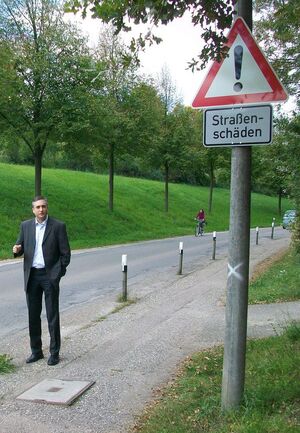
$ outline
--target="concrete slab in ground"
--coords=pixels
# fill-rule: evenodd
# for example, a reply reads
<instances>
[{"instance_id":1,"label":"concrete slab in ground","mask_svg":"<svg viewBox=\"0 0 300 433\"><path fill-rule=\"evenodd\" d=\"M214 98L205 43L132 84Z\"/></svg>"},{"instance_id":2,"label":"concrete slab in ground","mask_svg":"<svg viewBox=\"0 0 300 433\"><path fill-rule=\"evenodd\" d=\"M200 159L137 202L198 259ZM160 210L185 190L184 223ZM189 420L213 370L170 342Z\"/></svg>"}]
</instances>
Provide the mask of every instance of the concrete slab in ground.
<instances>
[{"instance_id":1,"label":"concrete slab in ground","mask_svg":"<svg viewBox=\"0 0 300 433\"><path fill-rule=\"evenodd\" d=\"M69 405L78 397L83 393L96 382L92 381L72 380L50 379L45 379L32 387L17 397L17 399L22 400L26 400L34 402L55 404L64 405Z\"/></svg>"}]
</instances>

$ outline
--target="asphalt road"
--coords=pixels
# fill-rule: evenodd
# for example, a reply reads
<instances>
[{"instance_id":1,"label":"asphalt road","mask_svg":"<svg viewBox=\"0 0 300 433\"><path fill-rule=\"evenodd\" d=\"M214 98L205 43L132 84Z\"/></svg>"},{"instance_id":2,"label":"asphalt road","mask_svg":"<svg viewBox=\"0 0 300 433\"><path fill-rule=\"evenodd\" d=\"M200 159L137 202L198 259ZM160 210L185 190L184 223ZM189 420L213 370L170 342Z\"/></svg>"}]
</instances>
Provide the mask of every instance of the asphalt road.
<instances>
[{"instance_id":1,"label":"asphalt road","mask_svg":"<svg viewBox=\"0 0 300 433\"><path fill-rule=\"evenodd\" d=\"M179 242L183 241L184 252L183 263L185 273L191 271L200 266L204 266L212 256L213 242L211 233L207 233L202 237L188 236L108 247L87 250L73 251L71 262L66 275L61 282L60 310L63 311L79 304L90 301L98 297L111 292L120 293L122 286L122 277L121 264L122 254L127 254L128 272L128 286L138 283L151 274L155 274L159 278L168 274L177 272L179 261ZM23 283L22 259L0 262L0 337L16 332L27 327L27 313ZM223 257L227 254L228 232L217 233L217 242L216 257ZM271 235L271 228L260 229L260 240ZM288 235L285 230L278 228L274 231L276 238ZM255 231L251 230L250 244L255 245Z\"/></svg>"}]
</instances>

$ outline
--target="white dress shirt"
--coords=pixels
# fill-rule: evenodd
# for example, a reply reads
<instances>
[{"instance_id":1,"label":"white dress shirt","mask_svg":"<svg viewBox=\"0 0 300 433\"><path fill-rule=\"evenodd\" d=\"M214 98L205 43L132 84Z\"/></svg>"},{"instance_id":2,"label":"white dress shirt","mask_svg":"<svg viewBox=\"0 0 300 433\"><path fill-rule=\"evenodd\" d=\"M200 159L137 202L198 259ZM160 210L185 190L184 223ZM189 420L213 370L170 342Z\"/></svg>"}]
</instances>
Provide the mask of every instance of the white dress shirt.
<instances>
[{"instance_id":1,"label":"white dress shirt","mask_svg":"<svg viewBox=\"0 0 300 433\"><path fill-rule=\"evenodd\" d=\"M33 258L32 267L39 269L44 268L45 268L45 264L43 255L42 246L45 231L48 218L47 216L46 220L41 223L38 222L37 219L35 220L36 234L35 250Z\"/></svg>"}]
</instances>

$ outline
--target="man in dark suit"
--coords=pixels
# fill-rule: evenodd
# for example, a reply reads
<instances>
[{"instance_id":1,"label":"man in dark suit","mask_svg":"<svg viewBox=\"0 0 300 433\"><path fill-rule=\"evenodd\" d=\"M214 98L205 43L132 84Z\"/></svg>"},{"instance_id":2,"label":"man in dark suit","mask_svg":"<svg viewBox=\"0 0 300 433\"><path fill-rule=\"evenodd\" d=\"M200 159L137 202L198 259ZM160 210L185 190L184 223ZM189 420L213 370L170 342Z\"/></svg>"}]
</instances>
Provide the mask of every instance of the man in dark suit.
<instances>
[{"instance_id":1,"label":"man in dark suit","mask_svg":"<svg viewBox=\"0 0 300 433\"><path fill-rule=\"evenodd\" d=\"M32 208L35 218L22 222L19 236L13 248L13 252L15 257L24 255L24 284L28 309L30 343L32 352L25 362L30 363L35 362L44 357L42 349L41 328L42 296L44 292L47 319L50 338L50 355L48 359L48 365L56 365L59 361L59 354L61 342L60 331L59 306L59 284L61 277L65 275L67 267L70 261L71 253L65 223L48 216L48 204L47 199L41 196L36 196L32 203Z\"/></svg>"}]
</instances>

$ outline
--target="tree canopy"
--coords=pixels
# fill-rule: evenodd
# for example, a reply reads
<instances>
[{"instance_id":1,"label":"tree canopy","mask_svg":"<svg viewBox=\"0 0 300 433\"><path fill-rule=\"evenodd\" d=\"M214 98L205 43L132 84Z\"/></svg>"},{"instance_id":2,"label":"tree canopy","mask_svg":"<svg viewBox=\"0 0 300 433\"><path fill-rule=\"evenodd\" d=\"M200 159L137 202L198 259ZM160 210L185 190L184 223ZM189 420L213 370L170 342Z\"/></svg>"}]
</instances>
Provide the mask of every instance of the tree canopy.
<instances>
[{"instance_id":1,"label":"tree canopy","mask_svg":"<svg viewBox=\"0 0 300 433\"><path fill-rule=\"evenodd\" d=\"M300 2L297 0L276 0L272 1L262 0L256 0L255 6L258 13L255 25L255 34L257 38L262 44L269 60L285 85L288 89L290 94L296 96L299 104L300 88L300 34L299 30L300 12Z\"/></svg>"},{"instance_id":2,"label":"tree canopy","mask_svg":"<svg viewBox=\"0 0 300 433\"><path fill-rule=\"evenodd\" d=\"M42 157L49 139L52 135L57 133L59 125L64 124L67 107L71 105L74 113L75 89L80 87L85 72L88 52L83 39L74 27L72 28L64 22L61 2L54 0L38 0L33 2L29 0L0 0L0 118L5 127L11 130L30 148L35 164L35 191L38 195L41 191L41 175Z\"/></svg>"},{"instance_id":3,"label":"tree canopy","mask_svg":"<svg viewBox=\"0 0 300 433\"><path fill-rule=\"evenodd\" d=\"M117 33L123 30L129 32L132 28L132 24L148 24L148 29L143 35L141 32L138 38L132 38L131 47L134 52L138 48L144 48L147 41L150 43L161 41L160 37L156 35L152 32L152 28L161 24L165 25L177 18L182 17L185 13L189 13L190 19L194 26L198 26L201 37L205 43L204 47L198 57L190 62L190 68L202 69L209 59L215 59L220 60L223 54L222 50L222 46L226 39L224 33L225 30L231 26L234 10L234 6L235 0L226 1L222 0L218 1L214 0L175 0L171 1L161 0L152 0L136 1L120 0L116 1L106 0L68 0L66 3L66 10L76 13L81 12L82 16L86 17L87 13L91 13L93 18L100 18L104 23L112 23Z\"/></svg>"}]
</instances>

